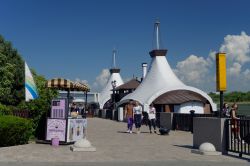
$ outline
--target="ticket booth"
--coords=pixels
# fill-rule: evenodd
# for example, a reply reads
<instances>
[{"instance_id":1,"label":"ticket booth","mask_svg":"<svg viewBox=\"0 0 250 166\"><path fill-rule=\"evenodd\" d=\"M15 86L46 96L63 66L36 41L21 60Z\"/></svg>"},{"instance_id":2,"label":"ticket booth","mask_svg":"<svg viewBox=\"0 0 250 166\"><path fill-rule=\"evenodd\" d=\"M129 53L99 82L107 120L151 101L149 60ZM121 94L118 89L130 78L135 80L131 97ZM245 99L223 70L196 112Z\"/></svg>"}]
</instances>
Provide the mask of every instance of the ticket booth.
<instances>
[{"instance_id":1,"label":"ticket booth","mask_svg":"<svg viewBox=\"0 0 250 166\"><path fill-rule=\"evenodd\" d=\"M52 79L47 82L47 87L51 88L55 88L61 90L67 90L68 92L67 98L56 98L52 99L51 104L51 108L50 113L48 118L47 116L46 131L46 141L50 141L55 138L60 139L58 140L62 143L73 143L78 140L82 138L83 138L87 124L87 122L86 115L84 115L84 111L80 111L80 109L76 107L73 106L75 106L73 102L69 100L69 95L70 91L83 90L86 94L89 90L89 89L86 85L78 83L75 83L71 81L63 79Z\"/></svg>"}]
</instances>

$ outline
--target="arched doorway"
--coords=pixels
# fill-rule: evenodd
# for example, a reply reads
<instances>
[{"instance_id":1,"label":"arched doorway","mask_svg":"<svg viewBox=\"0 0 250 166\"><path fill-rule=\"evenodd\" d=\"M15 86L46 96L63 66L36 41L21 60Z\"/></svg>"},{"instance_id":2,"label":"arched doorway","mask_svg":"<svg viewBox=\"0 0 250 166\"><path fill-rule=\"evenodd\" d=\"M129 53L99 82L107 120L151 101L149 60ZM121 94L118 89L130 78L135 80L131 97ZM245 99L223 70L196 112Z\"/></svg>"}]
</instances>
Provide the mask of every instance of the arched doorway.
<instances>
[{"instance_id":1,"label":"arched doorway","mask_svg":"<svg viewBox=\"0 0 250 166\"><path fill-rule=\"evenodd\" d=\"M211 113L212 109L211 110L211 106L208 100L200 94L193 91L187 90L173 90L163 94L156 98L153 102L156 108L157 112L168 112L185 113L189 113L191 109L192 110L195 110L195 113L202 113L200 114L207 113Z\"/></svg>"}]
</instances>

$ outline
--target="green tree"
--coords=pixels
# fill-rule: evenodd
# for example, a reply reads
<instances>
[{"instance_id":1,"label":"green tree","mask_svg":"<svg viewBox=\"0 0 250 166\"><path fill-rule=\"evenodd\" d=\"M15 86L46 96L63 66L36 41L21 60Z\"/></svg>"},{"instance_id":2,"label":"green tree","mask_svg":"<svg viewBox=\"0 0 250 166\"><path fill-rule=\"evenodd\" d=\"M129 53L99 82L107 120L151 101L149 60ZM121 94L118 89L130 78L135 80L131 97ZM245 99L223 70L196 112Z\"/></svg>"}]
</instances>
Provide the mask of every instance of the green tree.
<instances>
[{"instance_id":1,"label":"green tree","mask_svg":"<svg viewBox=\"0 0 250 166\"><path fill-rule=\"evenodd\" d=\"M21 102L24 98L24 62L21 57L18 53L17 50L12 47L11 43L4 40L4 39L0 34L0 76L1 74L0 81L0 101L2 104L9 105L15 105Z\"/></svg>"},{"instance_id":2,"label":"green tree","mask_svg":"<svg viewBox=\"0 0 250 166\"><path fill-rule=\"evenodd\" d=\"M218 94L211 92L208 94L213 100L213 101L217 103L217 101L218 103L220 99Z\"/></svg>"},{"instance_id":3,"label":"green tree","mask_svg":"<svg viewBox=\"0 0 250 166\"><path fill-rule=\"evenodd\" d=\"M24 62L21 57L18 53L16 49L13 48L10 42L5 41L3 37L0 34L0 114L11 114L12 111L19 110L29 110L32 119L34 132L34 136L44 135L44 131L40 131L45 128L45 124L41 124L46 122L46 116L50 108L50 103L52 98L53 98L57 95L57 91L49 89L45 87L46 81L45 77L37 74L33 69L32 71L33 77L36 84L39 96L37 99L26 102L24 101L25 91L24 82L25 78L24 73L25 68L24 66Z\"/></svg>"},{"instance_id":4,"label":"green tree","mask_svg":"<svg viewBox=\"0 0 250 166\"><path fill-rule=\"evenodd\" d=\"M56 90L50 89L46 87L46 83L47 81L44 76L40 75L39 75L32 69L31 71L35 82L37 87L39 97L37 99L29 101L30 102L21 102L18 107L21 109L28 109L33 122L34 135L37 137L41 137L44 136L45 132L46 118L49 111L50 110L51 100L58 95L58 92Z\"/></svg>"},{"instance_id":5,"label":"green tree","mask_svg":"<svg viewBox=\"0 0 250 166\"><path fill-rule=\"evenodd\" d=\"M224 101L227 102L250 102L250 92L241 92L233 91L235 92L230 92L224 93ZM212 98L214 102L218 103L220 101L219 98L220 100L220 95L215 93L211 93L213 92L209 93L209 96Z\"/></svg>"}]
</instances>

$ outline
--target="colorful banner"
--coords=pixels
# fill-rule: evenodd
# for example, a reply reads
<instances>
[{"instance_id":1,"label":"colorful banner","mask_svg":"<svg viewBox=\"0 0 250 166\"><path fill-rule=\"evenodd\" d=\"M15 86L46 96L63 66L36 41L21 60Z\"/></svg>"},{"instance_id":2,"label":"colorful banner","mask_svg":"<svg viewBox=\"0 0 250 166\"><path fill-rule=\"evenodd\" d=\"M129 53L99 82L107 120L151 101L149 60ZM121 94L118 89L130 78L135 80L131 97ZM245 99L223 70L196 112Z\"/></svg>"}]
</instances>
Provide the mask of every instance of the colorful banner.
<instances>
[{"instance_id":1,"label":"colorful banner","mask_svg":"<svg viewBox=\"0 0 250 166\"><path fill-rule=\"evenodd\" d=\"M30 70L26 62L25 63L25 101L33 100L34 99L38 98L38 94L36 86L34 81Z\"/></svg>"}]
</instances>

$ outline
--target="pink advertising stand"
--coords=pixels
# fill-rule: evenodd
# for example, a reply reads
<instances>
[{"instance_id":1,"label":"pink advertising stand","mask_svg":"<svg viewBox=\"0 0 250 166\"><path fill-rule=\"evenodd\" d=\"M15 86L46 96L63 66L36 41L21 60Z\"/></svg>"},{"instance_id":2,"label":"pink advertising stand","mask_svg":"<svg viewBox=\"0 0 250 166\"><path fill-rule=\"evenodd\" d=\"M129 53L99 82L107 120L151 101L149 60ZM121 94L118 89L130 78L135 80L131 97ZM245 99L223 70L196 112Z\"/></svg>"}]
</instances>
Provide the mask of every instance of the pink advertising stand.
<instances>
[{"instance_id":1,"label":"pink advertising stand","mask_svg":"<svg viewBox=\"0 0 250 166\"><path fill-rule=\"evenodd\" d=\"M46 140L51 142L53 146L57 146L58 143L73 143L78 140L82 138L83 138L85 127L86 129L87 120L81 116L80 115L74 118L72 118L69 114L70 110L69 112L68 102L66 98L56 98L58 99L53 99L51 105L51 111L50 116L47 120L46 131Z\"/></svg>"}]
</instances>

